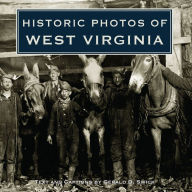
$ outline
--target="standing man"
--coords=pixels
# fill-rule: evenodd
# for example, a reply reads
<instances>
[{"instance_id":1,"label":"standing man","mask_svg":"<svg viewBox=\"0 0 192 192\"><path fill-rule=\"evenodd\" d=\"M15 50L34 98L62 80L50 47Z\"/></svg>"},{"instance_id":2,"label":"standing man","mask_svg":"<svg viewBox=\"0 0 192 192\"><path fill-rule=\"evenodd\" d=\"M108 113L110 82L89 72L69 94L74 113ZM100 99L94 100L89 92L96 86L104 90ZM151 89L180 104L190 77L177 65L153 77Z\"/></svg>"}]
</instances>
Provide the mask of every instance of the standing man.
<instances>
[{"instance_id":1,"label":"standing man","mask_svg":"<svg viewBox=\"0 0 192 192\"><path fill-rule=\"evenodd\" d=\"M127 174L129 180L134 180L136 176L135 166L136 148L134 139L135 133L135 121L134 106L135 104L134 99L134 95L128 91L128 86L124 82L124 74L123 70L116 70L112 75L112 82L108 82L106 86L106 91L108 103L107 112L108 120L110 124L111 140L111 154L112 158L113 166L114 179L119 181L119 180L123 179L123 171L122 160L124 156L126 162Z\"/></svg>"},{"instance_id":2,"label":"standing man","mask_svg":"<svg viewBox=\"0 0 192 192\"><path fill-rule=\"evenodd\" d=\"M58 93L60 89L61 81L60 79L59 81L60 72L57 66L53 65L47 65L47 66L49 70L49 74L50 80L44 83L45 87L45 93L44 97L46 102L46 108L48 112L48 114L50 114L53 104L55 103L58 98Z\"/></svg>"},{"instance_id":3,"label":"standing man","mask_svg":"<svg viewBox=\"0 0 192 192\"><path fill-rule=\"evenodd\" d=\"M14 186L14 177L15 173L16 155L17 146L18 134L18 125L19 117L21 113L21 105L20 100L18 95L12 91L13 83L13 75L9 74L5 74L2 76L1 83L1 87L2 89L0 93L0 182L2 182L2 179L4 163L6 163L7 173L7 179L8 185L9 187Z\"/></svg>"},{"instance_id":4,"label":"standing man","mask_svg":"<svg viewBox=\"0 0 192 192\"><path fill-rule=\"evenodd\" d=\"M52 146L50 146L47 142L48 125L52 108L53 104L58 100L58 96L60 89L60 87L62 82L63 81L59 80L60 73L59 68L55 65L46 65L49 71L49 81L47 81L43 83L45 87L44 97L46 112L47 112L46 119L44 127L45 128L43 132L41 145L41 149L40 150L42 155L41 160L42 169L43 173L44 176L53 177L55 177L56 173L56 166L57 162L56 153L56 144L54 141ZM49 159L49 161L46 160Z\"/></svg>"}]
</instances>

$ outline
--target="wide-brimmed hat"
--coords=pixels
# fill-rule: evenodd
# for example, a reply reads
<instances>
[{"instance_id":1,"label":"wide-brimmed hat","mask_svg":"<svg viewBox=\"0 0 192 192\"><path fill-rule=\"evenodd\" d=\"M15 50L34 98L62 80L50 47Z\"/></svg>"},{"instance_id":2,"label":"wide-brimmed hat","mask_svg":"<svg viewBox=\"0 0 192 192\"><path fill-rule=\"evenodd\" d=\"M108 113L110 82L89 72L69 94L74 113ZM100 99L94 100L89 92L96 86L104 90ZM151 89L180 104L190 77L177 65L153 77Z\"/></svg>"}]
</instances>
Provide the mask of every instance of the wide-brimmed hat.
<instances>
[{"instance_id":1,"label":"wide-brimmed hat","mask_svg":"<svg viewBox=\"0 0 192 192\"><path fill-rule=\"evenodd\" d=\"M14 80L14 75L12 74L6 74L2 75L2 78L6 78L9 79Z\"/></svg>"}]
</instances>

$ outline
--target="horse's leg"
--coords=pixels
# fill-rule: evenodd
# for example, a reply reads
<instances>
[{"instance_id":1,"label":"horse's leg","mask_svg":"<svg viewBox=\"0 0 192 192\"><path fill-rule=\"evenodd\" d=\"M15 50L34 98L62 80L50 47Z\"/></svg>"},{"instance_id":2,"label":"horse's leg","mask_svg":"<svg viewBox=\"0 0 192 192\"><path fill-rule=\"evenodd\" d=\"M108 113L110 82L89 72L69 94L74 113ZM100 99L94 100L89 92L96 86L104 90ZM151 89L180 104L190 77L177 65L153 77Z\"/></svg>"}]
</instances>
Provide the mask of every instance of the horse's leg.
<instances>
[{"instance_id":1,"label":"horse's leg","mask_svg":"<svg viewBox=\"0 0 192 192\"><path fill-rule=\"evenodd\" d=\"M100 155L100 160L99 164L102 176L102 177L104 180L106 176L105 165L105 160L104 153L105 155L104 142L104 127L103 127L99 129L98 132L99 144L100 148L99 157Z\"/></svg>"},{"instance_id":2,"label":"horse's leg","mask_svg":"<svg viewBox=\"0 0 192 192\"><path fill-rule=\"evenodd\" d=\"M160 168L161 152L161 130L157 128L152 128L151 131L154 142L155 147L156 159L156 163L155 178L155 183L159 182L160 178Z\"/></svg>"},{"instance_id":3,"label":"horse's leg","mask_svg":"<svg viewBox=\"0 0 192 192\"><path fill-rule=\"evenodd\" d=\"M88 162L88 176L92 177L91 164L92 155L90 147L90 131L89 130L84 128L83 131L83 135L84 133L87 148Z\"/></svg>"},{"instance_id":4,"label":"horse's leg","mask_svg":"<svg viewBox=\"0 0 192 192\"><path fill-rule=\"evenodd\" d=\"M37 177L39 176L38 167L38 133L34 138L34 151L33 156L34 170L34 176Z\"/></svg>"}]
</instances>

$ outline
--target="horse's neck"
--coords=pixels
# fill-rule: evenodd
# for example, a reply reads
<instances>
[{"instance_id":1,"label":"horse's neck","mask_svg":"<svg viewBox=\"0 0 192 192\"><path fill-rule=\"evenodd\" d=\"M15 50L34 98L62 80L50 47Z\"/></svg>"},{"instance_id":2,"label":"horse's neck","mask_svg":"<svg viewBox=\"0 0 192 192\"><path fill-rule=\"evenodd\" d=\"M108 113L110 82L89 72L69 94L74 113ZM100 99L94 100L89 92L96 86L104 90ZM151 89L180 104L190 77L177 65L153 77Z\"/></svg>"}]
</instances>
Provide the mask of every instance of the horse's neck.
<instances>
[{"instance_id":1,"label":"horse's neck","mask_svg":"<svg viewBox=\"0 0 192 192\"><path fill-rule=\"evenodd\" d=\"M162 75L161 69L160 69L158 65L156 71L149 84L148 85L148 95L151 107L160 107L164 98L165 92L165 81Z\"/></svg>"}]
</instances>

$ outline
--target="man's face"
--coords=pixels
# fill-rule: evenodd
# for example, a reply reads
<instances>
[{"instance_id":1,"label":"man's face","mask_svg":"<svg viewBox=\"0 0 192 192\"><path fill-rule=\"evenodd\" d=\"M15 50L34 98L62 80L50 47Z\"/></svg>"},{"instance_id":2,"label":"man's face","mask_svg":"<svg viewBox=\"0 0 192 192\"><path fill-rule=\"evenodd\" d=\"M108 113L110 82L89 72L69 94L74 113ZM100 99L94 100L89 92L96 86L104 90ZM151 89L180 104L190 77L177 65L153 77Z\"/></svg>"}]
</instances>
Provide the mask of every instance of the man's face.
<instances>
[{"instance_id":1,"label":"man's face","mask_svg":"<svg viewBox=\"0 0 192 192\"><path fill-rule=\"evenodd\" d=\"M60 73L56 71L52 70L50 73L50 77L52 81L54 81L58 80Z\"/></svg>"},{"instance_id":2,"label":"man's face","mask_svg":"<svg viewBox=\"0 0 192 192\"><path fill-rule=\"evenodd\" d=\"M123 78L121 74L117 73L116 73L114 74L113 75L113 80L114 84L118 86L121 85L122 81L123 83Z\"/></svg>"},{"instance_id":3,"label":"man's face","mask_svg":"<svg viewBox=\"0 0 192 192\"><path fill-rule=\"evenodd\" d=\"M64 100L69 98L70 94L71 96L71 91L69 90L62 90L60 94L62 99L64 99Z\"/></svg>"},{"instance_id":4,"label":"man's face","mask_svg":"<svg viewBox=\"0 0 192 192\"><path fill-rule=\"evenodd\" d=\"M7 91L11 90L11 89L13 85L12 80L7 78L3 78L1 84L1 85L3 89L3 90Z\"/></svg>"}]
</instances>

